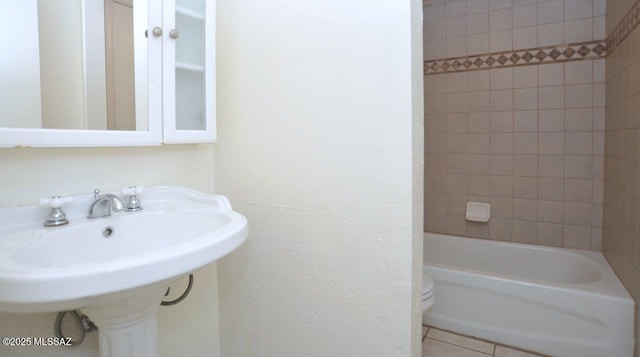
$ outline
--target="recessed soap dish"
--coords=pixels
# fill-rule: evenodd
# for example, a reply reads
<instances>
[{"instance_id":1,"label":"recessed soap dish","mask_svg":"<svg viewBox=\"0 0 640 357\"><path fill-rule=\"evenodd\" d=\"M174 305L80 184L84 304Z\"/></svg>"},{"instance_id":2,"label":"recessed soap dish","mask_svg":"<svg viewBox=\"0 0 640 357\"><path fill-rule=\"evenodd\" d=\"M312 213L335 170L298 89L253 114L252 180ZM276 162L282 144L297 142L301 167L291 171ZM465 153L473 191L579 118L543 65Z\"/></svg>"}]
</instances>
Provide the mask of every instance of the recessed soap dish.
<instances>
[{"instance_id":1,"label":"recessed soap dish","mask_svg":"<svg viewBox=\"0 0 640 357\"><path fill-rule=\"evenodd\" d=\"M491 208L490 204L486 203L474 202L467 202L466 211L466 220L476 222L488 222L490 218L491 212Z\"/></svg>"}]
</instances>

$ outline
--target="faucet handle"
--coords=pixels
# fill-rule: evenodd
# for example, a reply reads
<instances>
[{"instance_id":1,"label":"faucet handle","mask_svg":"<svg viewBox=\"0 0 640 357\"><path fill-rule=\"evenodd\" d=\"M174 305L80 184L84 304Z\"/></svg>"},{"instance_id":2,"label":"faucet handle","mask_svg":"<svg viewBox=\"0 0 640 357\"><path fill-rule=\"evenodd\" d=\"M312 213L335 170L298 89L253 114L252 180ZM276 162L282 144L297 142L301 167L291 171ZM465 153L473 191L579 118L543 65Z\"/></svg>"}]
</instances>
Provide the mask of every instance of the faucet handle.
<instances>
[{"instance_id":1,"label":"faucet handle","mask_svg":"<svg viewBox=\"0 0 640 357\"><path fill-rule=\"evenodd\" d=\"M40 205L46 205L51 207L51 210L47 219L42 223L46 227L61 226L69 223L68 219L67 219L65 214L60 207L65 204L73 202L73 197L68 197L54 196L49 199L40 199L39 201Z\"/></svg>"},{"instance_id":2,"label":"faucet handle","mask_svg":"<svg viewBox=\"0 0 640 357\"><path fill-rule=\"evenodd\" d=\"M47 199L41 199L39 200L39 204L43 206L47 205L53 208L58 208L65 204L74 202L72 197L70 197L52 196L51 198Z\"/></svg>"},{"instance_id":3,"label":"faucet handle","mask_svg":"<svg viewBox=\"0 0 640 357\"><path fill-rule=\"evenodd\" d=\"M131 186L122 190L122 194L125 196L129 196L129 199L125 209L125 211L130 212L134 212L139 211L143 209L140 201L137 196L141 194L144 190L143 186Z\"/></svg>"},{"instance_id":4,"label":"faucet handle","mask_svg":"<svg viewBox=\"0 0 640 357\"><path fill-rule=\"evenodd\" d=\"M129 186L129 187L122 190L122 194L125 196L131 196L140 195L144 190L144 186Z\"/></svg>"}]
</instances>

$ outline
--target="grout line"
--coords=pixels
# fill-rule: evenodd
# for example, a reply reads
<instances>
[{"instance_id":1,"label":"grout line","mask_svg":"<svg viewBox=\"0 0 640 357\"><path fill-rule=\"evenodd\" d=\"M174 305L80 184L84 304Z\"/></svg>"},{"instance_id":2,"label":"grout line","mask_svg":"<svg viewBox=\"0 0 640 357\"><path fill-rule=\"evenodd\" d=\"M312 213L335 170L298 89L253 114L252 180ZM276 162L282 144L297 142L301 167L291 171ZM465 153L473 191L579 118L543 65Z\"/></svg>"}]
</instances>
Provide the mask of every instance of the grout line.
<instances>
[{"instance_id":1,"label":"grout line","mask_svg":"<svg viewBox=\"0 0 640 357\"><path fill-rule=\"evenodd\" d=\"M486 352L475 350L470 348L446 341L441 340L432 338L430 337L426 337L425 340L430 340L435 341L457 347L465 350L474 352L482 354L488 356L492 356L491 354L487 354ZM494 345L494 351L495 349L495 343Z\"/></svg>"}]
</instances>

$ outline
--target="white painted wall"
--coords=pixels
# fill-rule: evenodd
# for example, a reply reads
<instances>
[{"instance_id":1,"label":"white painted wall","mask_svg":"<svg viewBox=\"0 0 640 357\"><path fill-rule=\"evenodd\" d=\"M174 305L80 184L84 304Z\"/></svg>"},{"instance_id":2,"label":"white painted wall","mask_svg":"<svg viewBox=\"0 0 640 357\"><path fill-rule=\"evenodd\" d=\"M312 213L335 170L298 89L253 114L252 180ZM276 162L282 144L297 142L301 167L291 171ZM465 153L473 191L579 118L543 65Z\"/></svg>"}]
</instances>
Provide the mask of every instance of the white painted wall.
<instances>
[{"instance_id":1,"label":"white painted wall","mask_svg":"<svg viewBox=\"0 0 640 357\"><path fill-rule=\"evenodd\" d=\"M275 0L218 1L218 129L221 134L216 149L216 189L229 197L236 210L248 215L250 232L247 243L219 262L221 356L420 356L420 321L419 294L421 284L422 170L421 3L385 0L321 1Z\"/></svg>"},{"instance_id":2,"label":"white painted wall","mask_svg":"<svg viewBox=\"0 0 640 357\"><path fill-rule=\"evenodd\" d=\"M6 1L0 2L0 55L0 103L0 127L29 128L37 128L42 127L42 121L38 32L38 13L36 0L27 0L25 1Z\"/></svg>"},{"instance_id":3,"label":"white painted wall","mask_svg":"<svg viewBox=\"0 0 640 357\"><path fill-rule=\"evenodd\" d=\"M55 194L68 195L84 194L100 187L104 192L117 191L132 184L148 186L164 184L178 184L208 193L213 193L213 150L211 145L180 145L176 146L125 148L45 149L0 149L0 206L32 205L40 198ZM161 357L186 356L219 356L217 273L215 263L196 272L194 287L188 299L173 307L160 309L159 324ZM54 314L30 315L0 314L0 336L44 337L53 336ZM95 332L89 335L87 340L77 349L54 347L39 349L0 347L0 357L97 357L97 337Z\"/></svg>"}]
</instances>

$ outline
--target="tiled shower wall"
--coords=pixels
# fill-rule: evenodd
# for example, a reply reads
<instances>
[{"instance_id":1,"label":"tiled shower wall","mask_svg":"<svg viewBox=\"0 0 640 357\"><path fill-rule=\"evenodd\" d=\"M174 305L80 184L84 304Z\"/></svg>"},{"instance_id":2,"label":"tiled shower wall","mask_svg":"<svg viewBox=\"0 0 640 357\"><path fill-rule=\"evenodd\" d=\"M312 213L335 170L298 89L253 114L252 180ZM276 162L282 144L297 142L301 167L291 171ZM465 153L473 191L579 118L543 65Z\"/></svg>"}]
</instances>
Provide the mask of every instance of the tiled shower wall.
<instances>
[{"instance_id":1,"label":"tiled shower wall","mask_svg":"<svg viewBox=\"0 0 640 357\"><path fill-rule=\"evenodd\" d=\"M606 71L606 84L607 98L606 102L605 177L605 199L603 251L609 262L636 302L636 311L640 302L640 128L640 27L636 27L640 20L640 5L639 1L619 0L611 1L607 1L607 29L609 46L612 50L607 58ZM640 346L639 324L640 318L636 315L636 349ZM636 350L636 356L640 355Z\"/></svg>"},{"instance_id":2,"label":"tiled shower wall","mask_svg":"<svg viewBox=\"0 0 640 357\"><path fill-rule=\"evenodd\" d=\"M425 126L426 130L425 201L425 230L474 237L585 249L601 250L602 239L605 72L604 54L597 50L593 41L605 39L605 0L449 0L426 3L424 8L425 30ZM492 217L489 223L472 223L464 219L466 201L491 203ZM587 43L587 52L579 45L566 52L566 44Z\"/></svg>"}]
</instances>

